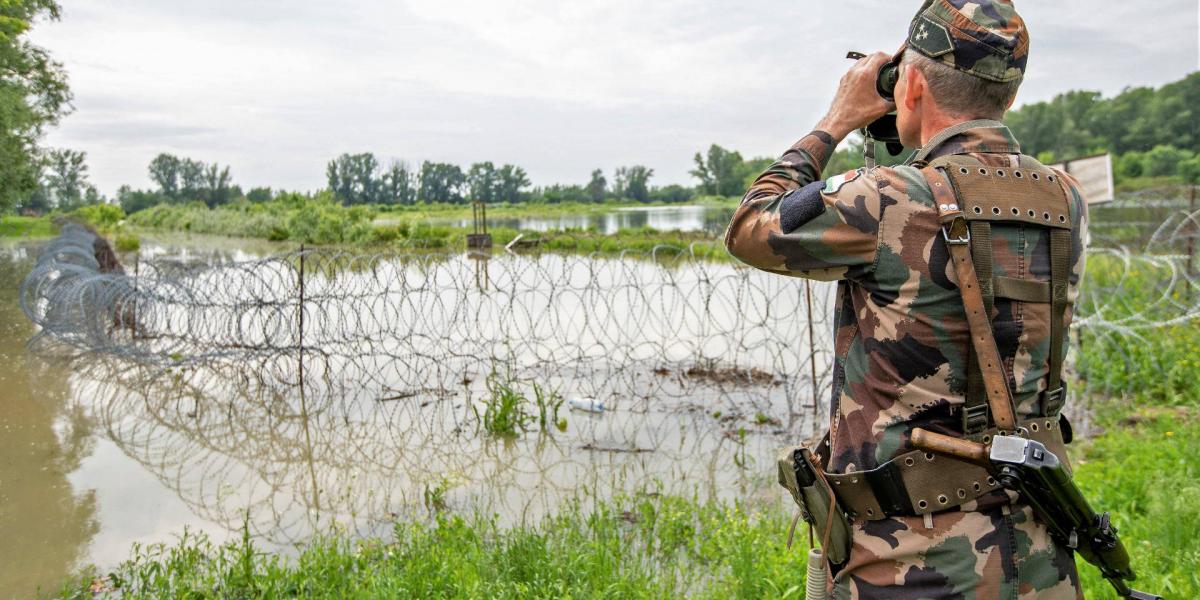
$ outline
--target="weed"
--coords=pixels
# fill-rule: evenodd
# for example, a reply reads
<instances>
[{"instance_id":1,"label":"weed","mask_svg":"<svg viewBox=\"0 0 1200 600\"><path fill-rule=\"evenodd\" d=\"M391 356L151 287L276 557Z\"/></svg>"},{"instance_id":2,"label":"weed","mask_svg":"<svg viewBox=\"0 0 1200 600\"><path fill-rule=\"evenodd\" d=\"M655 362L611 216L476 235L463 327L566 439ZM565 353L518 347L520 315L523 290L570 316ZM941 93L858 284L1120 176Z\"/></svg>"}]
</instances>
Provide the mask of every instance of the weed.
<instances>
[{"instance_id":1,"label":"weed","mask_svg":"<svg viewBox=\"0 0 1200 600\"><path fill-rule=\"evenodd\" d=\"M140 239L134 235L126 233L123 233L116 236L114 243L115 249L119 252L135 252L139 250L141 246Z\"/></svg>"},{"instance_id":2,"label":"weed","mask_svg":"<svg viewBox=\"0 0 1200 600\"><path fill-rule=\"evenodd\" d=\"M558 417L558 413L564 401L560 394L555 390L544 387L534 381L533 390L538 411L538 423L541 431L548 432L551 426L557 427L560 431L565 429L566 425L565 420Z\"/></svg>"},{"instance_id":3,"label":"weed","mask_svg":"<svg viewBox=\"0 0 1200 600\"><path fill-rule=\"evenodd\" d=\"M528 401L508 378L502 379L493 371L489 376L487 382L488 395L484 401L484 413L480 415L476 406L472 408L485 431L493 435L504 437L515 437L524 431L533 418L526 409Z\"/></svg>"}]
</instances>

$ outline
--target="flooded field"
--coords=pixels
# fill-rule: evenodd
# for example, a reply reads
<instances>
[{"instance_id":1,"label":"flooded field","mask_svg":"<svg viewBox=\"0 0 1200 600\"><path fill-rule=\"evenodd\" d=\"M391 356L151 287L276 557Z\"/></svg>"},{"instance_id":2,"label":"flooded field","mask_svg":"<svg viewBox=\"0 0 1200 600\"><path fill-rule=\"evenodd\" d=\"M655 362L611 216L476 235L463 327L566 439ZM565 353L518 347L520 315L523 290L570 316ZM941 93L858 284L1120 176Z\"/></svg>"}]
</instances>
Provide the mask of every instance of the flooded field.
<instances>
[{"instance_id":1,"label":"flooded field","mask_svg":"<svg viewBox=\"0 0 1200 600\"><path fill-rule=\"evenodd\" d=\"M436 511L495 513L508 524L537 519L567 501L623 494L675 494L774 501L772 455L788 439L812 434L820 423L812 398L828 394L828 356L811 350L828 347L830 286L814 286L815 338L809 339L804 285L789 279L678 256L597 259L573 256L358 256L321 252L278 254L278 247L232 247L228 241L201 240L185 246L148 242L136 263L139 276L70 289L106 290L108 301L82 294L33 307L52 335L40 335L17 308L19 283L35 266L37 244L4 246L0 260L0 397L7 409L0 415L0 588L23 595L56 582L82 561L107 566L127 556L131 542L169 541L186 527L224 540L246 528L264 547L287 552L328 527L386 537L395 519L428 519ZM487 423L506 393L520 397L526 419L512 435L490 431ZM572 409L601 403L601 412Z\"/></svg>"},{"instance_id":2,"label":"flooded field","mask_svg":"<svg viewBox=\"0 0 1200 600\"><path fill-rule=\"evenodd\" d=\"M691 205L682 206L636 207L619 208L603 214L591 214L552 216L508 217L489 217L488 222L491 227L501 227L524 231L528 230L542 232L576 229L593 229L606 235L615 233L620 230L647 227L662 231L705 232L715 235L721 235L729 223L733 213L733 208L720 208ZM466 228L472 226L471 218L455 219L430 219L431 224L458 226Z\"/></svg>"}]
</instances>

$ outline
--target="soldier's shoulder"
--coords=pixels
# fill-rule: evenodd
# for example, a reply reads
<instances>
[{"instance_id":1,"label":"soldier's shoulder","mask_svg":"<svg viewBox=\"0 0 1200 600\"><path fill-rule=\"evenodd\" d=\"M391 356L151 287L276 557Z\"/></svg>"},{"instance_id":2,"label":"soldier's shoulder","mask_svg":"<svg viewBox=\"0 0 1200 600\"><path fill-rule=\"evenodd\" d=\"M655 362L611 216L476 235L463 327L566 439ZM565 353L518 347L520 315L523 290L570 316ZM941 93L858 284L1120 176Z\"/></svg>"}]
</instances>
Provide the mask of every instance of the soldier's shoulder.
<instances>
[{"instance_id":1,"label":"soldier's shoulder","mask_svg":"<svg viewBox=\"0 0 1200 600\"><path fill-rule=\"evenodd\" d=\"M935 205L929 183L921 169L907 164L901 164L892 166L880 166L871 170L873 179L877 182L881 195L897 203L903 203L910 202L929 207Z\"/></svg>"}]
</instances>

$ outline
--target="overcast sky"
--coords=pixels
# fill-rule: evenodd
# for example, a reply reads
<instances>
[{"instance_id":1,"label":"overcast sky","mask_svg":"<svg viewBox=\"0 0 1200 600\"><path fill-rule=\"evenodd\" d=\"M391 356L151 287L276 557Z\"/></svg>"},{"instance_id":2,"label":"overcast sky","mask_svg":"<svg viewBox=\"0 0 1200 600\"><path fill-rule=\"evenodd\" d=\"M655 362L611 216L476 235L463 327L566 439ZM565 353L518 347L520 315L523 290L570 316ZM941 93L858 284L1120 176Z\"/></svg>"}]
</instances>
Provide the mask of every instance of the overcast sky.
<instances>
[{"instance_id":1,"label":"overcast sky","mask_svg":"<svg viewBox=\"0 0 1200 600\"><path fill-rule=\"evenodd\" d=\"M237 184L306 190L324 187L324 164L339 153L372 151L385 160L515 163L524 167L535 184L586 182L591 169L642 163L655 169L654 184L687 183L692 154L714 142L750 155L776 155L812 127L830 102L837 78L848 66L846 50L895 50L919 2L890 0L721 1L673 0L374 0L65 0L62 22L39 25L33 37L68 67L77 109L49 136L48 144L87 151L93 182L110 195L120 184L149 187L145 165L160 151L230 165ZM1113 94L1130 85L1162 85L1197 69L1200 59L1198 0L1165 0L1151 4L1106 0L1017 1L1033 36L1028 75L1017 103L1049 99L1058 92L1083 88Z\"/></svg>"}]
</instances>

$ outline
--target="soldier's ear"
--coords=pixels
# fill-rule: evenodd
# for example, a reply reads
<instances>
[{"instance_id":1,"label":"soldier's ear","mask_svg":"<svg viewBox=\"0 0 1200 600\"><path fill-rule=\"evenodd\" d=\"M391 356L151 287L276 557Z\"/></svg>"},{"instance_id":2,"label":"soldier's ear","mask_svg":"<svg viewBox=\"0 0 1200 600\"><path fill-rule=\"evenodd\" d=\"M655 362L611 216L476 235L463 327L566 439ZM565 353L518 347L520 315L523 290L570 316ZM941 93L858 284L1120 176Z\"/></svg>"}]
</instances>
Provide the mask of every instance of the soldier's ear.
<instances>
[{"instance_id":1,"label":"soldier's ear","mask_svg":"<svg viewBox=\"0 0 1200 600\"><path fill-rule=\"evenodd\" d=\"M897 101L903 103L905 109L909 111L915 110L917 105L927 94L928 89L923 73L915 66L910 64L903 66L905 83L903 96L898 95Z\"/></svg>"}]
</instances>

